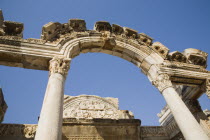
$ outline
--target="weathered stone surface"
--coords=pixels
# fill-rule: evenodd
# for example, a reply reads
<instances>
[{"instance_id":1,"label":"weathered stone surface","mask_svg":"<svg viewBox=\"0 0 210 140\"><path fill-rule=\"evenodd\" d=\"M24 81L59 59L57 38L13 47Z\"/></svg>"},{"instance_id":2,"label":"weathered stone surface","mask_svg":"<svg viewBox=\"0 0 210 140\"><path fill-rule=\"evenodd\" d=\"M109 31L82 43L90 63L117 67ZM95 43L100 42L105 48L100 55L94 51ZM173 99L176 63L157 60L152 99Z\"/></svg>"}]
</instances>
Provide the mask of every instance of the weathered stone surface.
<instances>
[{"instance_id":1,"label":"weathered stone surface","mask_svg":"<svg viewBox=\"0 0 210 140\"><path fill-rule=\"evenodd\" d=\"M3 13L1 9L0 10L0 36L5 36L3 35L10 36L17 36L22 38L23 36L23 30L24 26L23 28L23 23L10 21L4 21Z\"/></svg>"},{"instance_id":2,"label":"weathered stone surface","mask_svg":"<svg viewBox=\"0 0 210 140\"><path fill-rule=\"evenodd\" d=\"M199 65L205 67L207 66L207 58L208 54L202 51L197 49L189 48L190 49L186 49L185 48L184 53L187 59L187 62L195 65Z\"/></svg>"},{"instance_id":3,"label":"weathered stone surface","mask_svg":"<svg viewBox=\"0 0 210 140\"><path fill-rule=\"evenodd\" d=\"M144 44L148 46L150 46L152 43L153 39L147 35L143 33L140 33L138 38L140 38L138 40Z\"/></svg>"},{"instance_id":4,"label":"weathered stone surface","mask_svg":"<svg viewBox=\"0 0 210 140\"><path fill-rule=\"evenodd\" d=\"M86 24L85 20L81 19L70 19L69 22L69 26L74 30L72 31L80 32L84 32L86 29Z\"/></svg>"},{"instance_id":5,"label":"weathered stone surface","mask_svg":"<svg viewBox=\"0 0 210 140\"><path fill-rule=\"evenodd\" d=\"M45 24L42 29L42 33L41 37L43 40L52 41L59 37L61 29L61 24L58 22L50 22L46 24Z\"/></svg>"},{"instance_id":6,"label":"weathered stone surface","mask_svg":"<svg viewBox=\"0 0 210 140\"><path fill-rule=\"evenodd\" d=\"M130 39L137 39L138 37L138 31L135 30L127 27L123 27L125 36Z\"/></svg>"},{"instance_id":7,"label":"weathered stone surface","mask_svg":"<svg viewBox=\"0 0 210 140\"><path fill-rule=\"evenodd\" d=\"M124 30L123 31L123 27L121 27L121 26L116 24L112 24L112 31L115 35L119 35L123 34Z\"/></svg>"},{"instance_id":8,"label":"weathered stone surface","mask_svg":"<svg viewBox=\"0 0 210 140\"><path fill-rule=\"evenodd\" d=\"M96 22L94 26L94 30L101 32L102 31L110 31L111 33L112 29L112 28L109 22L105 21L100 21Z\"/></svg>"},{"instance_id":9,"label":"weathered stone surface","mask_svg":"<svg viewBox=\"0 0 210 140\"><path fill-rule=\"evenodd\" d=\"M179 62L186 63L186 59L185 55L184 55L181 53L177 51L176 51L169 53L169 60L171 61L175 61Z\"/></svg>"},{"instance_id":10,"label":"weathered stone surface","mask_svg":"<svg viewBox=\"0 0 210 140\"><path fill-rule=\"evenodd\" d=\"M164 59L168 56L169 49L165 46L159 42L156 42L152 44L151 47L154 51L161 55Z\"/></svg>"},{"instance_id":11,"label":"weathered stone surface","mask_svg":"<svg viewBox=\"0 0 210 140\"><path fill-rule=\"evenodd\" d=\"M4 21L4 25L5 25L4 29L5 35L12 36L16 36L23 37L23 32L24 26L23 28L23 23L17 22L8 21Z\"/></svg>"}]
</instances>

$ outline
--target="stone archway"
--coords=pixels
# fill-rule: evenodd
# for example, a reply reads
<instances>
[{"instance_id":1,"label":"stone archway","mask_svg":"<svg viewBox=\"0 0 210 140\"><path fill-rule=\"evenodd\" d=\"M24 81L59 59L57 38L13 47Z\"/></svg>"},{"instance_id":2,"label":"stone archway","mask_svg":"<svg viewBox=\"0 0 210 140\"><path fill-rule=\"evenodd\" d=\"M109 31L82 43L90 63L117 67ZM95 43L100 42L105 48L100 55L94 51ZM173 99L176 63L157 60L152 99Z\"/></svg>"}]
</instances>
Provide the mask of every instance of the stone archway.
<instances>
[{"instance_id":1,"label":"stone archway","mask_svg":"<svg viewBox=\"0 0 210 140\"><path fill-rule=\"evenodd\" d=\"M169 49L160 43L158 42L152 43L152 38L142 33L138 34L138 32L132 29L114 24L111 26L108 22L102 21L96 22L93 30L87 30L85 20L72 19L67 23L63 24L50 22L43 27L41 39L21 39L23 27L21 23L4 21L1 23L5 24L6 28L0 25L1 32L0 41L0 64L3 65L27 68L34 69L49 70L50 74L39 122L35 140L44 139L60 140L61 136L62 115L63 99L63 93L65 78L70 67L70 61L75 57L81 53L92 52L101 52L117 56L123 58L139 67L142 71L149 79L154 86L162 93L177 123L183 134L186 139L208 139L208 138L199 125L174 88L173 84L187 85L188 86L196 87L196 92L194 91L189 93L186 98L191 99L197 99L205 90L209 96L209 72L205 69L206 65L207 53L201 51L196 49L186 49L183 53L177 52L169 53ZM7 28L14 29L8 31Z\"/></svg>"}]
</instances>

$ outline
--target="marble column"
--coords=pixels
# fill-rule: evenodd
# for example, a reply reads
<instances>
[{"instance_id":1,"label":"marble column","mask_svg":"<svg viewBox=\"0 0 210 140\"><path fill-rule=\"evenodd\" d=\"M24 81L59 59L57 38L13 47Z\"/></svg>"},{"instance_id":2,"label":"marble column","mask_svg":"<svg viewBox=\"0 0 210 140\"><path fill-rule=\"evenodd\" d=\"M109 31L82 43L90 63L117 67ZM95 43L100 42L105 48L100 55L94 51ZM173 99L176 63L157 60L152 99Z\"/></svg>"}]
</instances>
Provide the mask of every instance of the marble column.
<instances>
[{"instance_id":1,"label":"marble column","mask_svg":"<svg viewBox=\"0 0 210 140\"><path fill-rule=\"evenodd\" d=\"M155 81L152 83L157 87L164 97L173 115L176 122L180 129L186 140L209 140L208 136L206 134L196 120L185 104L180 97L173 87L168 75L164 74L160 74Z\"/></svg>"},{"instance_id":2,"label":"marble column","mask_svg":"<svg viewBox=\"0 0 210 140\"><path fill-rule=\"evenodd\" d=\"M62 128L63 108L64 86L67 73L68 73L70 60L65 58L61 58L55 57L50 61L49 74L50 74L48 83L46 91L40 116L36 133L35 140L61 140L62 138Z\"/></svg>"}]
</instances>

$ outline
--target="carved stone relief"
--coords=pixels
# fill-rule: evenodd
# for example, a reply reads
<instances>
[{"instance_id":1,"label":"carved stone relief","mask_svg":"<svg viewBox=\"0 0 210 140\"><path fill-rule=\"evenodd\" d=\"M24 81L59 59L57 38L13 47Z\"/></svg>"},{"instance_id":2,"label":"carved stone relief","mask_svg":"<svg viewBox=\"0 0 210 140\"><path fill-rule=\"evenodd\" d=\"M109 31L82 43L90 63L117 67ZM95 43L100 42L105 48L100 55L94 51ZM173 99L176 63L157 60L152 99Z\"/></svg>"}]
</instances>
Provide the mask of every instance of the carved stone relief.
<instances>
[{"instance_id":1,"label":"carved stone relief","mask_svg":"<svg viewBox=\"0 0 210 140\"><path fill-rule=\"evenodd\" d=\"M118 110L118 105L115 105L117 104L113 102L114 98L110 100L110 98L107 99L96 96L80 95L82 96L74 97L69 97L65 96L64 105L64 110L63 114L64 118L84 118L88 119L99 118L121 119L133 119L134 117L132 113L132 112L124 110Z\"/></svg>"},{"instance_id":2,"label":"carved stone relief","mask_svg":"<svg viewBox=\"0 0 210 140\"><path fill-rule=\"evenodd\" d=\"M158 88L161 93L162 93L163 90L169 87L173 87L172 82L171 84L170 77L166 74L161 74L157 76L156 80L151 83Z\"/></svg>"},{"instance_id":3,"label":"carved stone relief","mask_svg":"<svg viewBox=\"0 0 210 140\"><path fill-rule=\"evenodd\" d=\"M142 137L146 137L157 136L168 137L168 133L167 135L165 128L162 126L150 126L146 127L148 126L145 126L141 127L141 135Z\"/></svg>"},{"instance_id":4,"label":"carved stone relief","mask_svg":"<svg viewBox=\"0 0 210 140\"><path fill-rule=\"evenodd\" d=\"M50 74L55 73L59 73L65 76L69 73L68 72L70 65L70 59L64 58L54 57L51 61L50 59L50 64L49 68Z\"/></svg>"}]
</instances>

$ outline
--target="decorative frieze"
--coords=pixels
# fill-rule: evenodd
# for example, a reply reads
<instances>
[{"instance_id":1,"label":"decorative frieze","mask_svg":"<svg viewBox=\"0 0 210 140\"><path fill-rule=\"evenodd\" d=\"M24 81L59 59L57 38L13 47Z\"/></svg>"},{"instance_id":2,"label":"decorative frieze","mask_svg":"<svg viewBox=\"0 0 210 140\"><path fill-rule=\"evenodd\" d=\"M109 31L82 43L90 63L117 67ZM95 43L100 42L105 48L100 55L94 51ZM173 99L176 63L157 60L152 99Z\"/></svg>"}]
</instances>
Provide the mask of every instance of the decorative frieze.
<instances>
[{"instance_id":1,"label":"decorative frieze","mask_svg":"<svg viewBox=\"0 0 210 140\"><path fill-rule=\"evenodd\" d=\"M168 137L168 134L166 132L165 127L161 126L142 126L140 129L141 133L141 137Z\"/></svg>"},{"instance_id":2,"label":"decorative frieze","mask_svg":"<svg viewBox=\"0 0 210 140\"><path fill-rule=\"evenodd\" d=\"M84 95L78 96L72 97L74 96L69 96L65 95L64 102L64 106L63 117L66 118L77 118L92 119L96 118L111 119L133 119L134 117L133 113L127 110L118 110L118 99L116 98L109 98L111 97L106 98L102 98L97 96L89 95Z\"/></svg>"},{"instance_id":3,"label":"decorative frieze","mask_svg":"<svg viewBox=\"0 0 210 140\"><path fill-rule=\"evenodd\" d=\"M162 67L167 67L177 69L189 70L201 72L206 72L206 73L209 71L204 68L204 67L197 65L186 63L185 63L174 61L165 60L161 66Z\"/></svg>"},{"instance_id":4,"label":"decorative frieze","mask_svg":"<svg viewBox=\"0 0 210 140\"><path fill-rule=\"evenodd\" d=\"M68 74L68 71L70 67L70 59L66 58L63 58L55 57L51 60L50 61L50 65L49 67L50 75L53 73L59 73L65 76Z\"/></svg>"}]
</instances>

